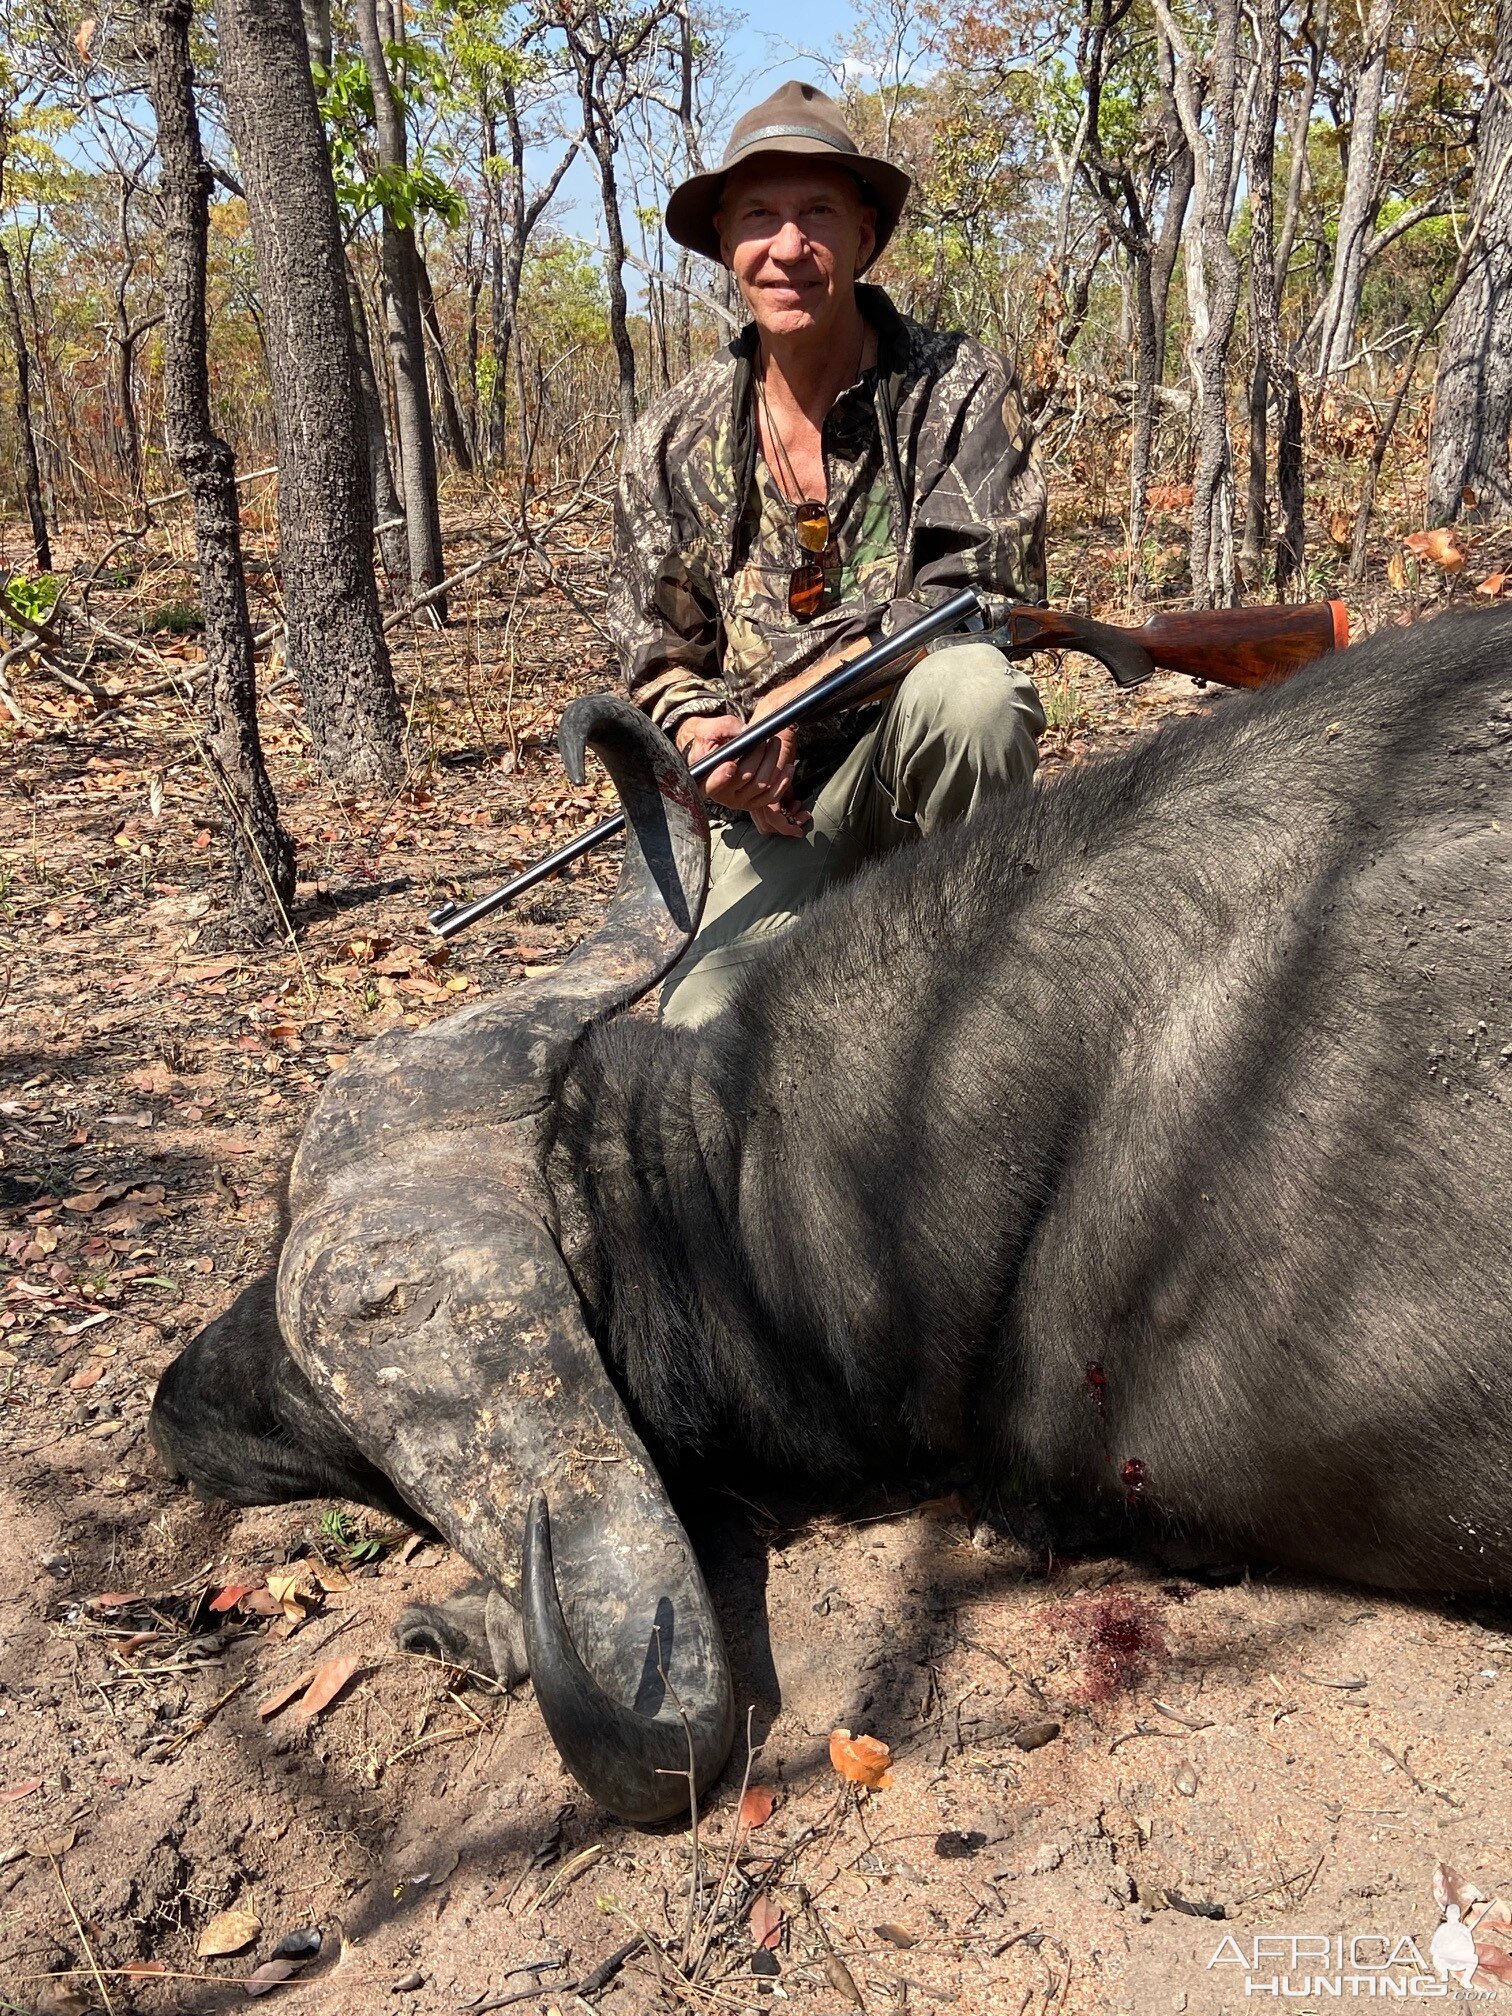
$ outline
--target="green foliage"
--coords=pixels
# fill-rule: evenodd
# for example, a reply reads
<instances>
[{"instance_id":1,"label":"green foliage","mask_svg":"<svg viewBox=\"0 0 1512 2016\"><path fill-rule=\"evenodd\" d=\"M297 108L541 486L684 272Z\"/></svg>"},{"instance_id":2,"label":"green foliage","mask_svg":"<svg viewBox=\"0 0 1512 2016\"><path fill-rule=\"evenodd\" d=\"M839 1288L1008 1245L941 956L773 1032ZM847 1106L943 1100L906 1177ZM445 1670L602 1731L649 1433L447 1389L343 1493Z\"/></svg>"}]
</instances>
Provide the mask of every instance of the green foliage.
<instances>
[{"instance_id":1,"label":"green foliage","mask_svg":"<svg viewBox=\"0 0 1512 2016\"><path fill-rule=\"evenodd\" d=\"M381 210L399 230L413 228L422 215L433 215L455 230L465 222L466 203L428 163L417 144L405 169L371 164L375 111L371 79L361 58L343 56L329 69L313 65L318 100L328 139L338 203L350 228L373 210ZM395 93L404 111L419 102L419 85L435 79L434 59L413 42L386 46Z\"/></svg>"},{"instance_id":2,"label":"green foliage","mask_svg":"<svg viewBox=\"0 0 1512 2016\"><path fill-rule=\"evenodd\" d=\"M143 628L146 633L166 632L173 635L191 635L203 629L204 621L203 612L197 604L181 602L171 602L158 606L143 618Z\"/></svg>"},{"instance_id":3,"label":"green foliage","mask_svg":"<svg viewBox=\"0 0 1512 2016\"><path fill-rule=\"evenodd\" d=\"M45 621L51 613L58 599L59 583L51 573L41 573L31 576L17 572L4 582L3 597L9 611L24 622Z\"/></svg>"},{"instance_id":4,"label":"green foliage","mask_svg":"<svg viewBox=\"0 0 1512 2016\"><path fill-rule=\"evenodd\" d=\"M327 1508L321 1519L319 1536L327 1551L335 1554L351 1566L360 1566L378 1561L393 1545L398 1536L391 1534L375 1535L364 1531L356 1519L344 1506L333 1506Z\"/></svg>"},{"instance_id":5,"label":"green foliage","mask_svg":"<svg viewBox=\"0 0 1512 2016\"><path fill-rule=\"evenodd\" d=\"M539 251L527 261L521 287L521 319L544 354L550 356L573 343L597 344L608 340L608 304L603 272L590 250L579 241L564 238L542 241Z\"/></svg>"}]
</instances>

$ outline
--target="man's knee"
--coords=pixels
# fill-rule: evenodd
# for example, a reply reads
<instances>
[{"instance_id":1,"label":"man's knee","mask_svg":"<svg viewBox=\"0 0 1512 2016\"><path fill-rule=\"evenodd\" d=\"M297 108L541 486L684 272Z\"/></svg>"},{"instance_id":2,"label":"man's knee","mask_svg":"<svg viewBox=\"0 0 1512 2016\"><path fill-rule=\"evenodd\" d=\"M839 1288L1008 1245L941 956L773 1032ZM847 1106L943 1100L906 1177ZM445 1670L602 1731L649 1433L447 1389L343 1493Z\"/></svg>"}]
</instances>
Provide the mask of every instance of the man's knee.
<instances>
[{"instance_id":1,"label":"man's knee","mask_svg":"<svg viewBox=\"0 0 1512 2016\"><path fill-rule=\"evenodd\" d=\"M998 756L1008 741L1020 737L1037 738L1045 723L1032 682L993 645L980 640L955 644L932 652L902 681L897 698L899 736L907 745L940 737L964 751L979 749Z\"/></svg>"}]
</instances>

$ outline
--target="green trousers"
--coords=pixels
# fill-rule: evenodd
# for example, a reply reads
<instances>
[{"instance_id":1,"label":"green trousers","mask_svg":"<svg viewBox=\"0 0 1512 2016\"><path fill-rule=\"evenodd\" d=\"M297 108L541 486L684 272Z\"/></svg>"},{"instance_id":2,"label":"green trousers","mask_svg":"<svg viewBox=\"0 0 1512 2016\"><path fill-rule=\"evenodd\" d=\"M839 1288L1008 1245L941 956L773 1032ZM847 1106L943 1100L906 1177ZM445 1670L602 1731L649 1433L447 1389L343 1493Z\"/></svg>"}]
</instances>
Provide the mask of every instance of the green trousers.
<instances>
[{"instance_id":1,"label":"green trousers","mask_svg":"<svg viewBox=\"0 0 1512 2016\"><path fill-rule=\"evenodd\" d=\"M879 720L864 734L812 802L812 825L803 838L762 834L744 813L719 818L713 830L710 889L699 932L664 984L660 1013L669 1024L694 1027L717 1013L738 985L744 969L832 880L973 810L984 795L1031 778L1045 721L1034 683L988 642L950 644L931 653L901 683Z\"/></svg>"}]
</instances>

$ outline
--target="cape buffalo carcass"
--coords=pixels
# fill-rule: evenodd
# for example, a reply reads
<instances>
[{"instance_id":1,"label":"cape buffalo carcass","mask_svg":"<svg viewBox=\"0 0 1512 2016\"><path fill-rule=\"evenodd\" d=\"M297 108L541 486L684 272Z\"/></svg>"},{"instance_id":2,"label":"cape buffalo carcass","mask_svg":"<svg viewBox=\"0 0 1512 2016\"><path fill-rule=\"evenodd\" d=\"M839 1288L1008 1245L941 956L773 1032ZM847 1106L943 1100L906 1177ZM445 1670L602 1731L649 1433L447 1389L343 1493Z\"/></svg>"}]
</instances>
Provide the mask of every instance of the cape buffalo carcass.
<instances>
[{"instance_id":1,"label":"cape buffalo carcass","mask_svg":"<svg viewBox=\"0 0 1512 2016\"><path fill-rule=\"evenodd\" d=\"M610 698L573 704L561 739L574 779L591 744L613 772L635 835L606 921L554 975L365 1047L321 1095L297 1151L277 1287L255 1287L168 1368L154 1406L154 1436L175 1470L239 1502L338 1492L419 1511L497 1588L489 1619L519 1619L542 1714L570 1771L617 1814L645 1821L683 1806L689 1742L701 1785L718 1775L732 1741L732 1690L716 1618L655 1460L718 1464L731 1449L813 1479L897 1474L943 1456L973 1463L987 1488L1005 1474L1276 1560L1384 1586L1467 1590L1512 1587L1512 658L1512 618L1496 614L1399 630L989 809L829 893L769 954L726 1014L696 1035L616 1013L651 987L689 940L703 896L708 830L684 764L643 716Z\"/></svg>"}]
</instances>

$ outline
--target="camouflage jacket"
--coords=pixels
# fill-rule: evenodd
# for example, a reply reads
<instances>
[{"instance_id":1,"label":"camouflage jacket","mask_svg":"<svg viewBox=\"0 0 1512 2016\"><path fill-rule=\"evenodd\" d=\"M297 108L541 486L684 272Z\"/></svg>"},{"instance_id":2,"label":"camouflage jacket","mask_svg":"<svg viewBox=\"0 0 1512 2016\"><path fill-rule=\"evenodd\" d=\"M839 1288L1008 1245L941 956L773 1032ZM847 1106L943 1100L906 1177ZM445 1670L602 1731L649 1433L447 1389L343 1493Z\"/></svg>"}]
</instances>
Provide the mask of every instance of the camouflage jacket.
<instances>
[{"instance_id":1,"label":"camouflage jacket","mask_svg":"<svg viewBox=\"0 0 1512 2016\"><path fill-rule=\"evenodd\" d=\"M878 362L837 399L824 425L832 545L824 603L807 622L790 617L786 603L790 571L799 558L791 513L758 452L752 392L755 325L698 367L643 415L624 456L616 512L616 562L608 615L632 695L668 733L688 716L740 711L839 645L903 627L965 585L1032 600L1044 595L1044 484L1029 447L1015 379L1004 358L962 334L935 332L901 315L881 289L862 286L857 299L879 338Z\"/></svg>"}]
</instances>

